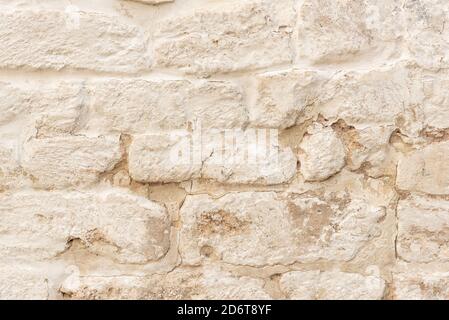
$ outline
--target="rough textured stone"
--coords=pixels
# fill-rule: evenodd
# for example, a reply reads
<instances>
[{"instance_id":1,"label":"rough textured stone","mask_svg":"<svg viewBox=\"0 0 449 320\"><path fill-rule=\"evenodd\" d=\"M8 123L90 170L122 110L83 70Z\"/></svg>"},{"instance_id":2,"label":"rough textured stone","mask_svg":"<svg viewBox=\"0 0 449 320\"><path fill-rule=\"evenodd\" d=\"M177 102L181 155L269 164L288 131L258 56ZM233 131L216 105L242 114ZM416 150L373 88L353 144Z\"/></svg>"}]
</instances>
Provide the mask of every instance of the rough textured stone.
<instances>
[{"instance_id":1,"label":"rough textured stone","mask_svg":"<svg viewBox=\"0 0 449 320\"><path fill-rule=\"evenodd\" d=\"M382 208L370 206L362 201L346 198L342 195L331 195L326 199L296 195L282 196L272 192L249 192L245 193L232 193L216 199L206 195L188 196L181 209L182 225L180 243L180 252L185 264L198 264L208 257L222 259L225 263L259 266L281 263L288 264L297 261L315 261L320 259L339 260L345 261L353 258L364 243L376 235L376 224L385 214Z\"/></svg>"},{"instance_id":2,"label":"rough textured stone","mask_svg":"<svg viewBox=\"0 0 449 320\"><path fill-rule=\"evenodd\" d=\"M446 68L449 66L449 31L444 27L449 17L449 12L447 4L444 0L418 0L416 1L409 1L404 4L404 9L407 29L406 38L408 47L418 63L425 68L435 69Z\"/></svg>"},{"instance_id":3,"label":"rough textured stone","mask_svg":"<svg viewBox=\"0 0 449 320\"><path fill-rule=\"evenodd\" d=\"M309 130L310 134L305 136L300 145L301 151L299 155L299 160L301 165L300 170L306 181L319 181L324 180L339 172L345 166L345 152L344 145L331 128L325 128L318 126Z\"/></svg>"},{"instance_id":4,"label":"rough textured stone","mask_svg":"<svg viewBox=\"0 0 449 320\"><path fill-rule=\"evenodd\" d=\"M148 277L122 276L111 277L93 276L84 276L74 272L63 283L60 289L67 297L74 299L164 299L170 300L177 299L196 299L200 300L209 299L269 299L270 297L263 288L264 281L244 276L238 277L213 266L207 266L200 269L178 269L166 275L155 275Z\"/></svg>"},{"instance_id":5,"label":"rough textured stone","mask_svg":"<svg viewBox=\"0 0 449 320\"><path fill-rule=\"evenodd\" d=\"M203 163L201 173L201 177L224 183L243 184L257 184L266 185L286 183L292 179L296 172L297 160L291 149L280 147L276 131L249 129L243 132L241 131L235 131L219 132L215 135L211 134L206 134L203 138Z\"/></svg>"},{"instance_id":6,"label":"rough textured stone","mask_svg":"<svg viewBox=\"0 0 449 320\"><path fill-rule=\"evenodd\" d=\"M289 148L279 150L279 146L273 141L257 144L257 133L253 131L256 136L256 140L252 142L247 133L231 131L227 133L222 131L218 131L214 134L210 132L189 134L180 132L162 135L148 135L136 137L131 145L129 155L129 170L133 179L143 182L180 182L195 178L209 179L224 183L245 184L249 183L258 184L277 184L289 181L296 172L296 158ZM260 135L267 135L264 130ZM229 144L224 143L227 139Z\"/></svg>"},{"instance_id":7,"label":"rough textured stone","mask_svg":"<svg viewBox=\"0 0 449 320\"><path fill-rule=\"evenodd\" d=\"M385 283L383 279L377 276L364 276L360 274L352 273L348 273L337 271L294 271L282 275L280 282L280 289L291 299L312 300L375 300L382 298L385 290Z\"/></svg>"},{"instance_id":8,"label":"rough textured stone","mask_svg":"<svg viewBox=\"0 0 449 320\"><path fill-rule=\"evenodd\" d=\"M393 153L389 144L390 139L394 131L394 125L375 125L357 129L353 126L349 126L343 121L339 121L333 125L334 130L338 132L345 146L347 165L351 170L355 170L364 169L370 176L375 177L386 175L395 176L396 172L396 162L393 156Z\"/></svg>"},{"instance_id":9,"label":"rough textured stone","mask_svg":"<svg viewBox=\"0 0 449 320\"><path fill-rule=\"evenodd\" d=\"M292 126L304 119L307 115L307 108L314 104L319 98L321 93L320 87L324 82L324 78L316 72L308 71L303 71L299 69L288 70L288 71L264 73L256 76L257 97L253 105L249 108L250 122L253 126L258 126L280 128L287 128Z\"/></svg>"},{"instance_id":10,"label":"rough textured stone","mask_svg":"<svg viewBox=\"0 0 449 320\"><path fill-rule=\"evenodd\" d=\"M400 257L405 261L416 262L449 261L449 247L446 240L449 234L449 202L445 200L439 200L421 196L414 195L398 203L398 229L397 250Z\"/></svg>"},{"instance_id":11,"label":"rough textured stone","mask_svg":"<svg viewBox=\"0 0 449 320\"><path fill-rule=\"evenodd\" d=\"M243 151L243 146L240 150L237 145L234 149L235 151L230 153L228 157L226 155L218 155L222 148L220 147L214 148L214 154L205 161L201 171L201 178L209 179L224 183L237 184L251 184L270 185L286 183L290 181L295 176L297 165L297 159L289 147L281 150L275 149L272 153L267 155L262 151L256 149L252 153L254 157L259 159L254 162L247 160L240 161L236 160ZM228 152L224 148L223 153Z\"/></svg>"},{"instance_id":12,"label":"rough textured stone","mask_svg":"<svg viewBox=\"0 0 449 320\"><path fill-rule=\"evenodd\" d=\"M122 132L137 133L143 133L151 131L157 132L161 130L180 129L186 129L194 123L199 122L203 128L230 128L243 126L247 120L246 110L242 102L241 92L238 87L229 82L219 82L221 81L193 83L186 81L157 81L135 80L112 80L98 81L89 84L89 90L91 97L92 118L88 121L88 127L95 129L100 128L111 129Z\"/></svg>"},{"instance_id":13,"label":"rough textured stone","mask_svg":"<svg viewBox=\"0 0 449 320\"><path fill-rule=\"evenodd\" d=\"M169 244L169 222L165 208L153 202L137 196L132 195L124 191L111 189L107 191L98 191L94 193L43 191L23 191L16 193L5 193L0 196L0 256L25 260L30 259L50 259L61 254L68 249L73 241L78 240L91 252L104 256L110 257L124 263L143 263L161 258L167 252Z\"/></svg>"},{"instance_id":14,"label":"rough textured stone","mask_svg":"<svg viewBox=\"0 0 449 320\"><path fill-rule=\"evenodd\" d=\"M432 268L425 270L407 265L407 266L393 273L393 299L402 300L445 300L449 299L449 295L448 282L449 272L446 272L447 268Z\"/></svg>"},{"instance_id":15,"label":"rough textured stone","mask_svg":"<svg viewBox=\"0 0 449 320\"><path fill-rule=\"evenodd\" d=\"M326 83L324 87L325 96L320 98L318 109L321 116L329 123L333 123L332 127L337 131L345 144L346 154L346 163L351 170L363 170L372 177L387 176L395 176L397 161L396 155L390 144L391 137L399 130L401 134L414 139L419 138L423 129L424 122L421 116L425 99L423 87L426 77L419 73L413 63L401 62L379 68L342 73Z\"/></svg>"},{"instance_id":16,"label":"rough textured stone","mask_svg":"<svg viewBox=\"0 0 449 320\"><path fill-rule=\"evenodd\" d=\"M0 299L403 299L448 299L447 280L449 264L448 236L449 213L449 59L448 8L446 0L157 0L75 1L0 0Z\"/></svg>"},{"instance_id":17,"label":"rough textured stone","mask_svg":"<svg viewBox=\"0 0 449 320\"><path fill-rule=\"evenodd\" d=\"M305 59L315 63L335 63L351 61L359 56L367 56L381 55L390 57L397 53L395 49L395 44L400 41L402 35L401 14L401 2L396 0L385 0L381 1L373 0L356 0L352 1L340 0L335 1L327 0L305 0L299 8L299 15L297 48L299 59Z\"/></svg>"},{"instance_id":18,"label":"rough textured stone","mask_svg":"<svg viewBox=\"0 0 449 320\"><path fill-rule=\"evenodd\" d=\"M449 142L442 142L429 145L422 149L414 151L403 157L398 164L397 179L396 183L399 189L411 191L417 191L431 194L442 195L449 194Z\"/></svg>"},{"instance_id":19,"label":"rough textured stone","mask_svg":"<svg viewBox=\"0 0 449 320\"><path fill-rule=\"evenodd\" d=\"M231 1L231 2L209 9L195 11L194 13L161 22L161 26L157 33L158 40L155 46L155 58L156 66L178 68L186 72L207 75L214 73L220 73L265 67L290 62L292 58L292 52L290 48L290 33L287 27L291 27L291 21L280 19L285 18L283 14L276 11L276 7L260 1ZM292 1L281 1L285 8L293 8Z\"/></svg>"},{"instance_id":20,"label":"rough textured stone","mask_svg":"<svg viewBox=\"0 0 449 320\"><path fill-rule=\"evenodd\" d=\"M120 16L110 16L97 13L53 11L33 11L29 10L15 11L1 13L0 34L1 43L0 50L0 66L4 68L17 69L48 69L59 70L66 68L81 70L89 69L99 71L122 72L135 72L141 70L148 69L150 61L146 48L143 31L134 25L122 22Z\"/></svg>"},{"instance_id":21,"label":"rough textured stone","mask_svg":"<svg viewBox=\"0 0 449 320\"><path fill-rule=\"evenodd\" d=\"M444 130L449 127L449 94L446 89L449 85L449 77L447 73L439 72L435 73L427 74L415 78L423 83L424 101L421 107L417 112L418 120L423 122L423 126L427 126L427 131L433 131Z\"/></svg>"},{"instance_id":22,"label":"rough textured stone","mask_svg":"<svg viewBox=\"0 0 449 320\"><path fill-rule=\"evenodd\" d=\"M359 128L364 128L374 125L390 125L395 124L395 120L405 111L417 103L422 101L422 94L410 83L411 71L405 63L399 63L371 70L347 72L329 82L325 89L324 103L319 108L320 112L326 119L333 120L342 119L349 125Z\"/></svg>"},{"instance_id":23,"label":"rough textured stone","mask_svg":"<svg viewBox=\"0 0 449 320\"><path fill-rule=\"evenodd\" d=\"M18 154L17 145L12 143L10 144L5 141L4 143L0 143L0 190L20 188L30 184L30 182L24 174L24 172L18 160Z\"/></svg>"},{"instance_id":24,"label":"rough textured stone","mask_svg":"<svg viewBox=\"0 0 449 320\"><path fill-rule=\"evenodd\" d=\"M111 169L120 161L121 157L120 141L118 136L99 137L73 136L58 137L39 139L32 138L25 143L22 164L25 171L34 177L36 185L47 188L72 186L90 184L97 181L99 174Z\"/></svg>"},{"instance_id":25,"label":"rough textured stone","mask_svg":"<svg viewBox=\"0 0 449 320\"><path fill-rule=\"evenodd\" d=\"M4 125L11 121L15 120L16 116L23 113L24 111L28 111L27 106L29 109L29 103L27 103L30 99L30 95L25 90L21 90L18 87L6 82L0 82L0 95L2 102L0 106L0 124Z\"/></svg>"},{"instance_id":26,"label":"rough textured stone","mask_svg":"<svg viewBox=\"0 0 449 320\"><path fill-rule=\"evenodd\" d=\"M49 295L49 290L47 280L41 270L25 265L18 265L0 264L0 300L40 300L47 299Z\"/></svg>"},{"instance_id":27,"label":"rough textured stone","mask_svg":"<svg viewBox=\"0 0 449 320\"><path fill-rule=\"evenodd\" d=\"M194 164L191 154L191 136L186 133L175 133L164 135L165 134L139 136L134 139L130 147L129 156L129 171L132 178L138 181L145 182L178 182L191 179L199 176L201 168L201 162L196 161Z\"/></svg>"},{"instance_id":28,"label":"rough textured stone","mask_svg":"<svg viewBox=\"0 0 449 320\"><path fill-rule=\"evenodd\" d=\"M72 132L76 130L79 123L79 118L82 112L86 98L86 91L82 82L76 81L71 82L67 81L55 83L50 83L43 85L38 82L34 81L27 83L0 82L0 96L2 102L0 106L0 126L4 126L10 124L15 124L20 127L25 125L29 128L35 128L39 136L46 136L68 132Z\"/></svg>"}]
</instances>

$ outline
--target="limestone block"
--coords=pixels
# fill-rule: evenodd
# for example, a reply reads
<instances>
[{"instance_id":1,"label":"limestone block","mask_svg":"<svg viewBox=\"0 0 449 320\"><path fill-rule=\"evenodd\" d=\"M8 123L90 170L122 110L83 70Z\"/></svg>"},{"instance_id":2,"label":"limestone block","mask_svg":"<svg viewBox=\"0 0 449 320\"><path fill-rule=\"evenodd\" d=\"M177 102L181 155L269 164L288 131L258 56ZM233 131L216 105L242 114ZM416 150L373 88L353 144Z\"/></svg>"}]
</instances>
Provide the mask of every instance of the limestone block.
<instances>
[{"instance_id":1,"label":"limestone block","mask_svg":"<svg viewBox=\"0 0 449 320\"><path fill-rule=\"evenodd\" d=\"M165 208L153 202L141 197L132 195L119 189L93 192L59 191L23 191L15 193L1 193L0 218L0 256L12 259L27 260L31 259L40 260L51 259L69 249L72 241L79 240L90 251L99 255L109 257L121 263L143 263L160 259L167 252L169 245L169 227L170 223Z\"/></svg>"},{"instance_id":2,"label":"limestone block","mask_svg":"<svg viewBox=\"0 0 449 320\"><path fill-rule=\"evenodd\" d=\"M287 71L277 72L270 72L257 75L256 80L256 84L257 96L254 103L249 108L250 123L255 126L279 128L283 129L293 126L302 120L307 117L307 108L311 106L320 99L322 93L321 88L325 78L315 71L304 71L297 69L291 69Z\"/></svg>"},{"instance_id":3,"label":"limestone block","mask_svg":"<svg viewBox=\"0 0 449 320\"><path fill-rule=\"evenodd\" d=\"M25 171L34 177L36 186L47 188L60 188L69 186L86 185L91 184L97 181L100 174L113 168L121 159L121 152L119 136L90 137L82 136L59 136L61 137L46 138L40 139L30 138L24 145L23 158L21 163Z\"/></svg>"},{"instance_id":4,"label":"limestone block","mask_svg":"<svg viewBox=\"0 0 449 320\"><path fill-rule=\"evenodd\" d=\"M341 261L350 261L366 242L379 235L378 223L385 214L384 209L361 199L350 199L348 195L329 195L321 199L317 196L279 195L273 192L241 192L227 194L217 199L206 195L187 196L180 212L182 224L180 239L180 253L185 264L197 265L207 258L218 259L231 264L257 266L277 264L289 264L296 261L311 262L321 259Z\"/></svg>"},{"instance_id":5,"label":"limestone block","mask_svg":"<svg viewBox=\"0 0 449 320\"><path fill-rule=\"evenodd\" d=\"M405 265L393 272L393 299L400 300L445 300L449 299L449 292L448 285L449 273L446 266L421 268L421 266Z\"/></svg>"},{"instance_id":6,"label":"limestone block","mask_svg":"<svg viewBox=\"0 0 449 320\"><path fill-rule=\"evenodd\" d=\"M221 270L216 266L206 266L199 269L189 269L179 268L166 275L150 275L145 277L129 276L121 276L109 277L82 275L75 273L66 278L61 286L60 291L72 299L162 299L166 300L187 299L203 300L208 299L271 299L263 288L264 281L245 276L241 277L235 276L228 272Z\"/></svg>"},{"instance_id":7,"label":"limestone block","mask_svg":"<svg viewBox=\"0 0 449 320\"><path fill-rule=\"evenodd\" d=\"M47 280L42 271L33 267L25 265L18 265L0 264L0 300L43 300L48 299L49 293Z\"/></svg>"},{"instance_id":8,"label":"limestone block","mask_svg":"<svg viewBox=\"0 0 449 320\"><path fill-rule=\"evenodd\" d=\"M297 43L298 59L303 59L315 63L337 63L348 62L360 56L366 56L370 59L376 55L390 57L397 53L396 47L400 41L403 32L401 2L397 0L385 0L381 1L371 0L366 1L360 0L349 1L343 0L332 1L328 0L306 0L301 3L299 10L298 34Z\"/></svg>"},{"instance_id":9,"label":"limestone block","mask_svg":"<svg viewBox=\"0 0 449 320\"><path fill-rule=\"evenodd\" d=\"M283 292L287 294L288 298L298 300L378 300L382 298L385 290L385 281L380 277L373 275L366 276L355 273L349 273L338 271L293 271L282 275L280 281L280 287Z\"/></svg>"},{"instance_id":10,"label":"limestone block","mask_svg":"<svg viewBox=\"0 0 449 320\"><path fill-rule=\"evenodd\" d=\"M146 182L180 182L195 178L202 178L230 184L258 184L267 185L288 182L296 173L297 160L290 148L280 148L276 139L268 140L266 130L262 130L259 134L264 136L267 140L260 143L257 142L257 132L249 130L245 132L231 130L227 132L218 130L214 133L210 132L200 132L191 134L187 132L173 132L169 134L160 134L137 136L131 144L129 155L129 168L131 176L137 181ZM255 135L255 139L251 139L248 132Z\"/></svg>"},{"instance_id":11,"label":"limestone block","mask_svg":"<svg viewBox=\"0 0 449 320\"><path fill-rule=\"evenodd\" d=\"M277 6L268 4L261 1L231 1L225 4L214 6L209 9L199 9L191 13L162 21L157 33L154 53L156 66L175 68L190 73L206 76L215 73L224 73L271 66L291 62L292 58L292 52L290 48L290 37L291 31L287 28L292 26L292 21L283 19L285 16L277 11ZM285 9L293 8L293 1L281 1Z\"/></svg>"},{"instance_id":12,"label":"limestone block","mask_svg":"<svg viewBox=\"0 0 449 320\"><path fill-rule=\"evenodd\" d=\"M0 68L42 70L46 69L57 70L65 69L92 70L103 72L115 72L132 73L149 68L151 60L147 53L144 32L135 25L125 22L118 16L112 16L103 14L78 11L71 12L39 10L5 11L1 13L0 24L0 36L2 40L0 46Z\"/></svg>"},{"instance_id":13,"label":"limestone block","mask_svg":"<svg viewBox=\"0 0 449 320\"><path fill-rule=\"evenodd\" d=\"M186 81L165 80L159 81L135 80L111 80L94 81L89 84L90 103L92 114L88 121L87 127L94 129L101 128L128 133L139 133L158 132L162 130L185 129L198 121L203 128L230 128L243 126L247 121L246 109L243 104L241 90L235 85L230 82L218 82L220 81L193 83Z\"/></svg>"},{"instance_id":14,"label":"limestone block","mask_svg":"<svg viewBox=\"0 0 449 320\"><path fill-rule=\"evenodd\" d=\"M444 27L449 17L449 11L447 4L444 0L419 0L417 1L411 1L404 4L404 10L406 22L406 42L408 47L418 64L425 68L436 70L443 68L447 68L449 64L449 31Z\"/></svg>"},{"instance_id":15,"label":"limestone block","mask_svg":"<svg viewBox=\"0 0 449 320\"><path fill-rule=\"evenodd\" d=\"M191 136L186 133L175 133L169 134L159 134L138 136L133 141L130 147L129 154L129 171L132 178L138 181L145 182L178 182L187 180L200 176L201 162L193 162L191 155Z\"/></svg>"},{"instance_id":16,"label":"limestone block","mask_svg":"<svg viewBox=\"0 0 449 320\"><path fill-rule=\"evenodd\" d=\"M428 262L437 261L442 262L449 261L449 247L446 240L449 233L449 219L448 215L449 209L449 202L445 200L440 200L422 196L413 195L408 198L400 201L398 205L398 228L397 251L401 259L410 262Z\"/></svg>"},{"instance_id":17,"label":"limestone block","mask_svg":"<svg viewBox=\"0 0 449 320\"><path fill-rule=\"evenodd\" d=\"M300 170L306 181L320 181L325 180L340 171L345 166L345 149L343 143L331 128L321 127L319 125L309 130L310 134L304 137L299 146L301 150L299 156L299 160L301 165Z\"/></svg>"},{"instance_id":18,"label":"limestone block","mask_svg":"<svg viewBox=\"0 0 449 320\"><path fill-rule=\"evenodd\" d=\"M427 146L422 149L414 151L406 155L400 160L398 164L396 185L402 190L423 192L428 194L443 195L449 194L449 142L433 143Z\"/></svg>"}]
</instances>

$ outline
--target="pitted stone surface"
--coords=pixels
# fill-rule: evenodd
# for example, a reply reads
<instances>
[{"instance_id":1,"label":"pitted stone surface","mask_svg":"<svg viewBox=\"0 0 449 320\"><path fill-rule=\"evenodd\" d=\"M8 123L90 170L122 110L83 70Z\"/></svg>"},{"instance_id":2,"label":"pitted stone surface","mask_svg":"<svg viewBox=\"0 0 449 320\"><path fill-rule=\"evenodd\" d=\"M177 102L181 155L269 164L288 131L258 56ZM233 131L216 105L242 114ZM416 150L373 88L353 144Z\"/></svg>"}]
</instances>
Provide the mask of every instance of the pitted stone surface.
<instances>
[{"instance_id":1,"label":"pitted stone surface","mask_svg":"<svg viewBox=\"0 0 449 320\"><path fill-rule=\"evenodd\" d=\"M0 0L0 299L448 299L449 256L449 27L449 7L446 0L125 0L110 1Z\"/></svg>"}]
</instances>

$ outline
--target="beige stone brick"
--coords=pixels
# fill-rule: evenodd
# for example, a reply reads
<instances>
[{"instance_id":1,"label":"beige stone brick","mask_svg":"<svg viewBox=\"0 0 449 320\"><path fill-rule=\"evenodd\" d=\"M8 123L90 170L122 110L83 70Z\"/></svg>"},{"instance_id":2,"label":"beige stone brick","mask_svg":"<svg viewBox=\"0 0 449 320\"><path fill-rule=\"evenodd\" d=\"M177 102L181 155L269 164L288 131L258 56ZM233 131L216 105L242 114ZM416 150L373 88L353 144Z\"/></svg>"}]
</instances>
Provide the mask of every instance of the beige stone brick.
<instances>
[{"instance_id":1,"label":"beige stone brick","mask_svg":"<svg viewBox=\"0 0 449 320\"><path fill-rule=\"evenodd\" d=\"M69 186L88 185L97 182L100 174L113 168L120 160L122 155L118 136L91 137L81 136L61 136L57 137L39 139L31 138L24 144L23 157L21 163L25 171L35 179L35 185L45 188L60 188Z\"/></svg>"},{"instance_id":2,"label":"beige stone brick","mask_svg":"<svg viewBox=\"0 0 449 320\"><path fill-rule=\"evenodd\" d=\"M290 48L290 32L287 28L292 26L292 21L281 19L285 16L277 13L275 6L271 6L261 1L230 1L229 3L218 5L209 9L199 9L193 13L175 17L161 22L161 26L156 34L157 38L155 45L155 62L158 67L164 67L177 68L188 73L192 73L205 76L215 73L224 73L272 66L292 62L292 52ZM281 1L285 8L293 8L293 1Z\"/></svg>"},{"instance_id":3,"label":"beige stone brick","mask_svg":"<svg viewBox=\"0 0 449 320\"><path fill-rule=\"evenodd\" d=\"M216 199L206 195L188 196L180 211L182 225L180 239L180 252L184 263L196 265L209 258L218 259L229 264L256 266L279 264L290 264L297 261L311 262L323 259L334 261L347 261L352 260L363 245L379 233L378 223L385 214L383 208L375 206L362 199L350 199L349 195L330 195L326 197L299 195L280 195L273 192L242 192L240 193L230 193Z\"/></svg>"},{"instance_id":4,"label":"beige stone brick","mask_svg":"<svg viewBox=\"0 0 449 320\"><path fill-rule=\"evenodd\" d=\"M382 298L385 290L385 281L378 276L374 275L365 276L360 274L337 271L293 271L282 275L280 279L280 288L290 299L301 300L377 300Z\"/></svg>"},{"instance_id":5,"label":"beige stone brick","mask_svg":"<svg viewBox=\"0 0 449 320\"><path fill-rule=\"evenodd\" d=\"M130 194L120 189L91 192L63 191L24 191L13 193L4 193L0 195L0 211L1 215L0 224L0 256L24 261L52 259L66 251L74 240L79 240L89 251L102 256L109 257L120 263L144 263L160 259L167 252L169 245L169 227L170 223L165 208L144 198Z\"/></svg>"},{"instance_id":6,"label":"beige stone brick","mask_svg":"<svg viewBox=\"0 0 449 320\"><path fill-rule=\"evenodd\" d=\"M3 40L0 45L0 68L34 70L59 70L63 69L92 70L103 72L116 72L131 73L148 69L152 59L147 52L144 31L135 25L124 22L120 16L113 16L104 14L78 11L71 12L44 10L6 10L1 14L0 25L0 36Z\"/></svg>"}]
</instances>

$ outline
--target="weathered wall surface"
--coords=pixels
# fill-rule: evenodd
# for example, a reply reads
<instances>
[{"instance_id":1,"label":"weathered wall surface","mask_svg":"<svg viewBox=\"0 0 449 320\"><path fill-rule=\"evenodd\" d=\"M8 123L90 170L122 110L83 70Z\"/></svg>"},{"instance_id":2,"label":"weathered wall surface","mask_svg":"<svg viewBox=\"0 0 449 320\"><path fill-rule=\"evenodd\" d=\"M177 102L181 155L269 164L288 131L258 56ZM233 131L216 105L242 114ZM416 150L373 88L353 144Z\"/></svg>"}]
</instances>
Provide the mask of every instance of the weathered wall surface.
<instances>
[{"instance_id":1,"label":"weathered wall surface","mask_svg":"<svg viewBox=\"0 0 449 320\"><path fill-rule=\"evenodd\" d=\"M350 299L449 298L449 8L445 0L75 0L0 0L0 298L69 299ZM265 143L274 154L258 148Z\"/></svg>"}]
</instances>

